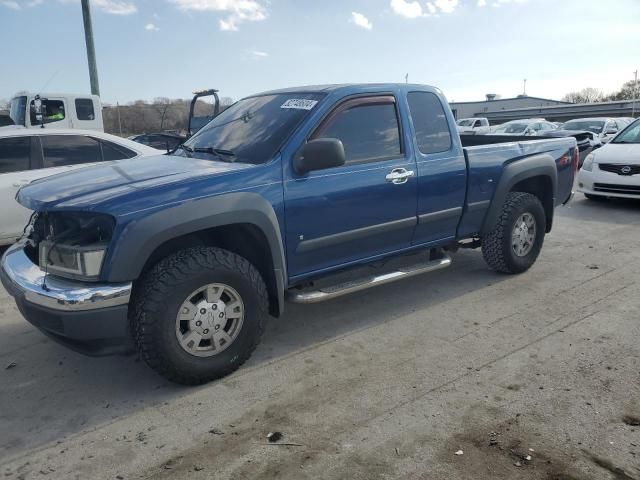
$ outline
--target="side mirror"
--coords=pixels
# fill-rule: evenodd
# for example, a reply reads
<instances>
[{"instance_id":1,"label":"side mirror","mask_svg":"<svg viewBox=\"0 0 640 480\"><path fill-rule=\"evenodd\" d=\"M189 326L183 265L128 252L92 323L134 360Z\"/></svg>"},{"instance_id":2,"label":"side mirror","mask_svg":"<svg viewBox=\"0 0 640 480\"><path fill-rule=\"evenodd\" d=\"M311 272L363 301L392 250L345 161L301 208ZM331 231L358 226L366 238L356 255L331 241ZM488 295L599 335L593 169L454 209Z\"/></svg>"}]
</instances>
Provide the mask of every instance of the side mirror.
<instances>
[{"instance_id":1,"label":"side mirror","mask_svg":"<svg viewBox=\"0 0 640 480\"><path fill-rule=\"evenodd\" d=\"M296 173L300 174L316 170L320 170L345 165L346 159L343 143L339 140L334 138L324 138L311 141L302 146L295 156L293 162L293 167Z\"/></svg>"}]
</instances>

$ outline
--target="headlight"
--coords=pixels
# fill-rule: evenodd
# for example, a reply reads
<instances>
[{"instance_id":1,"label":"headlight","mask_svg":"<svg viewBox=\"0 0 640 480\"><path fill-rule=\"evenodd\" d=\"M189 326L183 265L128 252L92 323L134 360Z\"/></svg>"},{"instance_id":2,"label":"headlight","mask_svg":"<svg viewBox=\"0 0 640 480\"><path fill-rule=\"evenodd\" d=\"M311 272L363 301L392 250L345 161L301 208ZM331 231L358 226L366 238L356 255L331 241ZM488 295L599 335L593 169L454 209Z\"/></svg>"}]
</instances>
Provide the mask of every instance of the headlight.
<instances>
[{"instance_id":1,"label":"headlight","mask_svg":"<svg viewBox=\"0 0 640 480\"><path fill-rule=\"evenodd\" d=\"M99 276L104 256L106 252L106 245L79 246L59 244L47 241L42 241L39 247L39 262L41 267L48 272L71 278L90 281L95 279Z\"/></svg>"},{"instance_id":2,"label":"headlight","mask_svg":"<svg viewBox=\"0 0 640 480\"><path fill-rule=\"evenodd\" d=\"M586 171L591 172L593 168L593 163L595 158L595 154L594 153L590 153L585 159L583 165L582 164L582 169Z\"/></svg>"},{"instance_id":3,"label":"headlight","mask_svg":"<svg viewBox=\"0 0 640 480\"><path fill-rule=\"evenodd\" d=\"M107 247L112 235L115 222L111 216L91 214L49 213L38 217L37 223L34 227L34 232L39 232L40 238L35 238L38 248L38 262L41 269L59 276L86 281L94 281L98 279Z\"/></svg>"}]
</instances>

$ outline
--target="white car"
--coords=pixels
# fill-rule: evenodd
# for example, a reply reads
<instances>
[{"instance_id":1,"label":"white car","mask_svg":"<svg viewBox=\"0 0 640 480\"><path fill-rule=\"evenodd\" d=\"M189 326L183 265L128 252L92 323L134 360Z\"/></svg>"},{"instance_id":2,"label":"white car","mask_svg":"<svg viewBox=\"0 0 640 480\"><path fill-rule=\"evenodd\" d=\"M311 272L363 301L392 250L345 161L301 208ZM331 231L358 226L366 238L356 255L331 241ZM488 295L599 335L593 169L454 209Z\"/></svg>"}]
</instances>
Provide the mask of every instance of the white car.
<instances>
[{"instance_id":1,"label":"white car","mask_svg":"<svg viewBox=\"0 0 640 480\"><path fill-rule=\"evenodd\" d=\"M640 120L636 120L607 144L591 153L586 157L583 165L578 175L578 191L582 192L588 199L599 199L605 197L640 198Z\"/></svg>"},{"instance_id":2,"label":"white car","mask_svg":"<svg viewBox=\"0 0 640 480\"><path fill-rule=\"evenodd\" d=\"M32 129L9 127L0 127L0 202L2 209L0 216L0 245L12 244L21 236L32 212L17 203L15 196L19 188L37 179L89 165L97 162L155 155L161 155L165 152L134 142L101 132L64 129Z\"/></svg>"},{"instance_id":3,"label":"white car","mask_svg":"<svg viewBox=\"0 0 640 480\"><path fill-rule=\"evenodd\" d=\"M544 136L545 133L556 129L556 125L543 119L523 119L521 120L516 120L505 123L492 128L490 135L521 136Z\"/></svg>"},{"instance_id":4,"label":"white car","mask_svg":"<svg viewBox=\"0 0 640 480\"><path fill-rule=\"evenodd\" d=\"M490 127L488 119L484 117L479 117L477 118L466 118L460 119L456 121L458 132L461 134L486 134L490 132Z\"/></svg>"}]
</instances>

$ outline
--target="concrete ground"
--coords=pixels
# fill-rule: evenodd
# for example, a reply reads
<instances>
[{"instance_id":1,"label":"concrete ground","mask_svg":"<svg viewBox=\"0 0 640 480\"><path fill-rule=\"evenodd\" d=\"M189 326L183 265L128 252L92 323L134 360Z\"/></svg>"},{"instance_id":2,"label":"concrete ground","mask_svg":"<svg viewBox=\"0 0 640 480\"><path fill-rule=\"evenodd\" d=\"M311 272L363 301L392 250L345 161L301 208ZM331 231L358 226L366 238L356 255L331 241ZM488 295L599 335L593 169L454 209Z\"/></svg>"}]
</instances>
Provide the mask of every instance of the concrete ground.
<instances>
[{"instance_id":1,"label":"concrete ground","mask_svg":"<svg viewBox=\"0 0 640 480\"><path fill-rule=\"evenodd\" d=\"M640 479L640 204L631 202L592 202L579 195L569 206L558 210L555 225L534 268L520 276L503 276L488 271L478 250L457 253L452 268L313 306L289 305L285 317L271 322L263 342L247 365L228 378L197 388L185 388L167 383L134 357L88 359L54 344L24 321L4 291L0 299L0 477L10 479L215 479L464 479L619 480ZM266 434L277 430L285 435L278 444L268 444Z\"/></svg>"}]
</instances>

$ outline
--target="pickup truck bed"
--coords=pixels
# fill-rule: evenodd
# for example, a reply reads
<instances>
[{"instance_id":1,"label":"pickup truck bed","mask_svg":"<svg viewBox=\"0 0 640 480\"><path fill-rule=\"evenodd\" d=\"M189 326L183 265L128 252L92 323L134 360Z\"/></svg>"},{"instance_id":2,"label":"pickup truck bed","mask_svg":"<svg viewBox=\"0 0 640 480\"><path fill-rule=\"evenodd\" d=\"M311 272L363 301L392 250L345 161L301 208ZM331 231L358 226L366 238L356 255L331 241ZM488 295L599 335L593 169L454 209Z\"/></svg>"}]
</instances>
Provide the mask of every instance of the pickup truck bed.
<instances>
[{"instance_id":1,"label":"pickup truck bed","mask_svg":"<svg viewBox=\"0 0 640 480\"><path fill-rule=\"evenodd\" d=\"M567 203L571 197L575 167L572 163L572 155L567 147L569 143L564 139L532 139L532 137L494 136L461 136L468 168L469 176L466 204L467 208L458 228L458 236L464 238L482 231L490 204L495 194L504 195L505 192L495 191L503 174L518 170L514 180L523 176L523 171L527 170L526 178L542 177L548 179L543 182L543 188L548 191L541 194L548 196L547 215L547 232L551 229L554 208L561 204ZM532 167L533 163L545 163L537 160L542 155L547 155L554 159L556 166L555 180L551 169L539 166ZM539 171L539 175L531 175L533 168ZM490 219L486 223L490 223L496 219Z\"/></svg>"}]
</instances>

